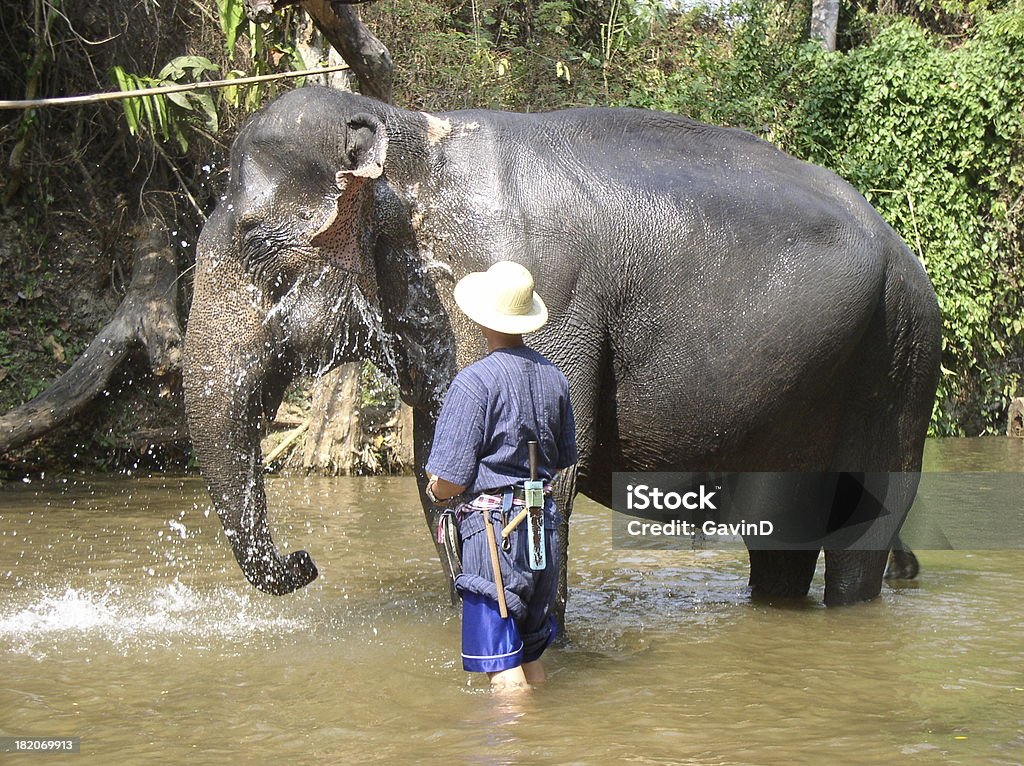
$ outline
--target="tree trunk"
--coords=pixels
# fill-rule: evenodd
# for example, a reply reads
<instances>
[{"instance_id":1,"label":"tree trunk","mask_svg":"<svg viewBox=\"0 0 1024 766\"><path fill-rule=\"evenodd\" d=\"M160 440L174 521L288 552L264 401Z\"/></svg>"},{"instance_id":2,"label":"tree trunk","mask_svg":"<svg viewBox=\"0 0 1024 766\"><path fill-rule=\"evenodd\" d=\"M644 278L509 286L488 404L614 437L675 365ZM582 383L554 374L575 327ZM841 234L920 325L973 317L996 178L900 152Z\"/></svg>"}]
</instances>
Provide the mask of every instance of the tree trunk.
<instances>
[{"instance_id":1,"label":"tree trunk","mask_svg":"<svg viewBox=\"0 0 1024 766\"><path fill-rule=\"evenodd\" d=\"M387 47L363 25L357 11L349 6L365 0L245 0L246 13L254 21L265 20L276 11L288 6L297 4L306 12L330 44L338 51L357 77L360 92L364 95L389 103L392 96L393 74L393 61Z\"/></svg>"},{"instance_id":2,"label":"tree trunk","mask_svg":"<svg viewBox=\"0 0 1024 766\"><path fill-rule=\"evenodd\" d=\"M413 412L410 406L400 401L395 417L395 424L392 429L394 444L393 452L394 460L393 471L411 472L414 468L413 439Z\"/></svg>"},{"instance_id":3,"label":"tree trunk","mask_svg":"<svg viewBox=\"0 0 1024 766\"><path fill-rule=\"evenodd\" d=\"M1024 397L1013 398L1009 409L1007 427L1007 435L1013 437L1024 438Z\"/></svg>"},{"instance_id":4,"label":"tree trunk","mask_svg":"<svg viewBox=\"0 0 1024 766\"><path fill-rule=\"evenodd\" d=\"M360 409L360 363L347 363L328 373L319 380L314 390L309 428L306 432L298 464L293 459L289 464L306 472L331 475L348 475L354 473L360 465L359 458L364 443Z\"/></svg>"},{"instance_id":5,"label":"tree trunk","mask_svg":"<svg viewBox=\"0 0 1024 766\"><path fill-rule=\"evenodd\" d=\"M362 23L356 10L336 0L301 0L301 5L334 48L338 50L357 76L361 93L387 103L391 102L393 79L393 63L389 50Z\"/></svg>"},{"instance_id":6,"label":"tree trunk","mask_svg":"<svg viewBox=\"0 0 1024 766\"><path fill-rule=\"evenodd\" d=\"M0 417L0 455L30 442L74 417L102 392L121 363L139 346L146 350L153 374L163 380L163 391L167 392L180 376L182 336L177 316L177 283L179 275L175 254L163 224L148 219L138 228L132 277L127 293L113 317L74 364L45 391L34 399Z\"/></svg>"},{"instance_id":7,"label":"tree trunk","mask_svg":"<svg viewBox=\"0 0 1024 766\"><path fill-rule=\"evenodd\" d=\"M322 34L306 12L296 14L296 48L306 68L311 69L321 66L324 60L330 66L346 64L339 52L325 40ZM352 91L353 71L338 71L318 75L307 78L307 82L345 91Z\"/></svg>"},{"instance_id":8,"label":"tree trunk","mask_svg":"<svg viewBox=\"0 0 1024 766\"><path fill-rule=\"evenodd\" d=\"M826 51L834 52L836 48L836 38L840 5L838 0L812 0L812 10L810 30L810 38L819 42Z\"/></svg>"}]
</instances>

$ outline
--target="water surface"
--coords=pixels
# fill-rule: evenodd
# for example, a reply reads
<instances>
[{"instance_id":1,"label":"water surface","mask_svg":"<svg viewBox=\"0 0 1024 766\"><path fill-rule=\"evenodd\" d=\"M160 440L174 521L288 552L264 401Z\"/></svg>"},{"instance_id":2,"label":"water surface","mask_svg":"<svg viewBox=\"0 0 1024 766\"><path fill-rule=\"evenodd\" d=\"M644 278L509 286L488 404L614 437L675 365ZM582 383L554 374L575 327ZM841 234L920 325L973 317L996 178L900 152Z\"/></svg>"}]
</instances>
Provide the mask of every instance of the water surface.
<instances>
[{"instance_id":1,"label":"water surface","mask_svg":"<svg viewBox=\"0 0 1024 766\"><path fill-rule=\"evenodd\" d=\"M624 551L611 547L610 511L581 499L572 518L568 641L548 653L549 685L514 704L490 694L482 681L460 670L458 612L451 608L410 478L269 479L272 525L281 549L307 548L318 562L322 577L298 594L277 598L256 592L241 578L199 479L76 479L6 486L0 499L0 735L81 736L79 755L0 755L1 762L154 763L296 762L301 763L804 764L1018 764L1024 761L1024 619L1019 601L1024 579L1024 551L921 551L922 577L911 585L884 588L878 601L831 611L821 606L821 570L807 601L781 608L749 602L745 554L737 551ZM931 442L926 469L1024 471L1024 443L1005 439Z\"/></svg>"}]
</instances>

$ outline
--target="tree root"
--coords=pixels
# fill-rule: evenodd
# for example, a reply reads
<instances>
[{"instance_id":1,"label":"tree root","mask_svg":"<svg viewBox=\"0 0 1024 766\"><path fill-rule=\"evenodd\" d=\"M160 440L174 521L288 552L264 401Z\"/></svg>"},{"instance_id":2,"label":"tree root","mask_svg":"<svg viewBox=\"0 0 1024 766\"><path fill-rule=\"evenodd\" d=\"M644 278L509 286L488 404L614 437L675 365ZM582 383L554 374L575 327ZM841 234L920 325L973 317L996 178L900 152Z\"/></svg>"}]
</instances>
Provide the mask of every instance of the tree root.
<instances>
[{"instance_id":1,"label":"tree root","mask_svg":"<svg viewBox=\"0 0 1024 766\"><path fill-rule=\"evenodd\" d=\"M113 317L70 368L39 396L0 417L0 455L19 447L43 435L74 417L102 393L116 370L131 353L140 347L146 350L153 375L162 380L162 392L169 392L180 376L182 335L177 316L177 281L179 276L174 249L170 245L166 227L160 222L148 219L138 226L132 276L127 293Z\"/></svg>"}]
</instances>

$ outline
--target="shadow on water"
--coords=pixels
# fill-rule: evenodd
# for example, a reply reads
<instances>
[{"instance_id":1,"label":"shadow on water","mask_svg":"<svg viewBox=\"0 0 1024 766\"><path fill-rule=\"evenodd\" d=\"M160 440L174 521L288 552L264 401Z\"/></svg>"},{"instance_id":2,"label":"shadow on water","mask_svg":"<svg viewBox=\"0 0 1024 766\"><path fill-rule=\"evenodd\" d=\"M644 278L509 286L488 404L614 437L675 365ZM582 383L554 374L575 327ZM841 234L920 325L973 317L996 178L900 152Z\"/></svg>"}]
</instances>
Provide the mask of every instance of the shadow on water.
<instances>
[{"instance_id":1,"label":"shadow on water","mask_svg":"<svg viewBox=\"0 0 1024 766\"><path fill-rule=\"evenodd\" d=\"M458 611L451 607L410 478L272 479L268 484L272 523L279 548L307 547L320 565L321 578L299 593L277 599L251 589L239 573L199 479L84 480L7 487L0 494L0 648L5 659L0 689L0 735L80 735L83 749L74 761L234 763L280 757L301 762L592 763L1021 763L1024 759L1024 624L1018 602L1024 578L1024 551L923 551L923 577L915 586L886 587L880 599L851 609L822 608L822 561L809 599L774 606L749 601L746 556L735 550L663 551L613 549L609 512L583 500L572 519L569 636L546 656L550 683L519 699L500 698L460 669ZM957 454L984 466L1018 459L1002 442L929 444L930 459L949 464Z\"/></svg>"}]
</instances>

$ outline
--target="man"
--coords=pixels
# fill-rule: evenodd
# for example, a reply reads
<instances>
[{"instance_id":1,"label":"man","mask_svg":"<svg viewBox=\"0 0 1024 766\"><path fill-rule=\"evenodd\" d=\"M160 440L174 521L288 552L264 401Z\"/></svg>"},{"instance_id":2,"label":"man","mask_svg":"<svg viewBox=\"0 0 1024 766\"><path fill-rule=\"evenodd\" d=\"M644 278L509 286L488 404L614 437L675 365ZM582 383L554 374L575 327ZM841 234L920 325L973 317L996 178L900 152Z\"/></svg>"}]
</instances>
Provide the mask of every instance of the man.
<instances>
[{"instance_id":1,"label":"man","mask_svg":"<svg viewBox=\"0 0 1024 766\"><path fill-rule=\"evenodd\" d=\"M550 495L550 484L559 470L576 464L575 426L566 377L546 358L524 344L522 335L537 330L547 321L547 308L534 290L534 278L524 266L506 261L466 276L455 286L454 297L461 310L479 326L487 342L489 355L460 371L447 392L437 424L433 446L426 468L430 477L426 494L439 506L458 498L454 512L461 542L461 571L454 582L463 600L463 667L469 672L486 672L494 689L520 688L545 680L540 656L558 633L551 607L555 597L559 573L558 514ZM539 571L530 567L529 523L520 523L503 539L502 532L525 505L524 480L530 479L529 441L536 441L536 478L543 481L544 566Z\"/></svg>"}]
</instances>

